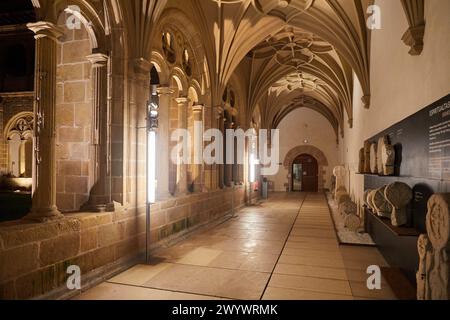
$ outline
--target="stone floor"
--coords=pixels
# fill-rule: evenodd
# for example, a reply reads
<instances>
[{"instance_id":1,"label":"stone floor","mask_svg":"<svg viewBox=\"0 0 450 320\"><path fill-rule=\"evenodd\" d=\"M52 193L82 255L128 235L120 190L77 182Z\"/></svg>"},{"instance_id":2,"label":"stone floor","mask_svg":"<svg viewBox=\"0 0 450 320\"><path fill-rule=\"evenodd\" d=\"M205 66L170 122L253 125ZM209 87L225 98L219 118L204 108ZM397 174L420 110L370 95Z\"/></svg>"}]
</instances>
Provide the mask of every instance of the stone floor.
<instances>
[{"instance_id":1,"label":"stone floor","mask_svg":"<svg viewBox=\"0 0 450 320\"><path fill-rule=\"evenodd\" d=\"M193 235L187 239L169 248L160 250L154 254L151 265L137 265L113 278L81 294L76 299L155 299L166 300L177 299L190 300L218 299L321 300L384 299L395 299L395 296L387 284L382 280L382 290L371 291L366 288L367 275L366 270L369 265L387 266L386 262L375 247L339 246L325 197L320 194L298 194L273 194L271 199L259 206L245 208L239 212L237 216L210 230Z\"/></svg>"}]
</instances>

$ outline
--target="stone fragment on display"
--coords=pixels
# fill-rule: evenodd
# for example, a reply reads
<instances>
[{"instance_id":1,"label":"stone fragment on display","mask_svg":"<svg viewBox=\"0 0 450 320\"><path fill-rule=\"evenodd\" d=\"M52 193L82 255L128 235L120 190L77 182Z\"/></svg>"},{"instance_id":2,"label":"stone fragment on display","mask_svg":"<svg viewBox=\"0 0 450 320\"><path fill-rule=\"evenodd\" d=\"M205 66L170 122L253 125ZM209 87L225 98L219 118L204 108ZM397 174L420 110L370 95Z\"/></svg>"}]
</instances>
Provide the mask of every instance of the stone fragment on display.
<instances>
[{"instance_id":1,"label":"stone fragment on display","mask_svg":"<svg viewBox=\"0 0 450 320\"><path fill-rule=\"evenodd\" d=\"M370 142L365 142L364 145L364 173L371 173L371 164L370 158L371 156L371 151L370 153L371 146Z\"/></svg>"},{"instance_id":2,"label":"stone fragment on display","mask_svg":"<svg viewBox=\"0 0 450 320\"><path fill-rule=\"evenodd\" d=\"M363 148L361 148L359 154L359 161L358 172L361 173L366 173L365 170L365 149Z\"/></svg>"},{"instance_id":3,"label":"stone fragment on display","mask_svg":"<svg viewBox=\"0 0 450 320\"><path fill-rule=\"evenodd\" d=\"M385 176L389 176L394 175L395 171L395 155L396 157L395 148L387 141L381 145L381 158L382 172L381 174Z\"/></svg>"},{"instance_id":4,"label":"stone fragment on display","mask_svg":"<svg viewBox=\"0 0 450 320\"><path fill-rule=\"evenodd\" d=\"M427 234L422 234L419 238L417 246L418 247L419 261L418 271L416 275L417 283L417 300L450 300L450 283L449 278L450 266L448 254L450 250L450 193L444 194L436 194L431 197L428 202L428 210L426 220Z\"/></svg>"},{"instance_id":5,"label":"stone fragment on display","mask_svg":"<svg viewBox=\"0 0 450 320\"><path fill-rule=\"evenodd\" d=\"M392 225L397 227L406 225L408 221L407 212L407 206L413 198L413 193L411 188L407 184L400 182L394 182L386 187L385 192L385 197L387 201L391 204L393 210L392 211L391 219Z\"/></svg>"},{"instance_id":6,"label":"stone fragment on display","mask_svg":"<svg viewBox=\"0 0 450 320\"><path fill-rule=\"evenodd\" d=\"M370 173L374 174L378 174L377 161L377 145L376 143L372 143L370 147Z\"/></svg>"},{"instance_id":7,"label":"stone fragment on display","mask_svg":"<svg viewBox=\"0 0 450 320\"><path fill-rule=\"evenodd\" d=\"M377 189L373 197L373 204L375 208L376 212L378 216L383 217L390 218L392 213L392 205L386 200L385 195L385 191L387 187L388 186L384 186L384 187Z\"/></svg>"}]
</instances>

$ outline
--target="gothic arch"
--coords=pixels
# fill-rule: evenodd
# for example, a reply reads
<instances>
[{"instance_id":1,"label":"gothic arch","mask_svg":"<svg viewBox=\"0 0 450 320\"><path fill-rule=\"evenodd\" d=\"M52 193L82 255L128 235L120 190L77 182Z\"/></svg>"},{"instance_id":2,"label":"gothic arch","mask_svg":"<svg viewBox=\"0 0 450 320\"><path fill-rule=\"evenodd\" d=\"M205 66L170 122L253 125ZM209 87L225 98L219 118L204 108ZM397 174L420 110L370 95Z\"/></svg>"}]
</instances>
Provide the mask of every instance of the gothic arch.
<instances>
[{"instance_id":1,"label":"gothic arch","mask_svg":"<svg viewBox=\"0 0 450 320\"><path fill-rule=\"evenodd\" d=\"M289 178L292 176L292 169L294 160L299 156L305 154L311 155L313 157L317 160L319 168L318 169L318 192L324 192L325 178L326 171L325 169L329 164L327 159L325 155L321 150L314 146L308 145L304 145L302 146L297 146L290 150L286 155L283 164L285 168L289 173L288 180L289 186L289 190L292 190L292 179Z\"/></svg>"}]
</instances>

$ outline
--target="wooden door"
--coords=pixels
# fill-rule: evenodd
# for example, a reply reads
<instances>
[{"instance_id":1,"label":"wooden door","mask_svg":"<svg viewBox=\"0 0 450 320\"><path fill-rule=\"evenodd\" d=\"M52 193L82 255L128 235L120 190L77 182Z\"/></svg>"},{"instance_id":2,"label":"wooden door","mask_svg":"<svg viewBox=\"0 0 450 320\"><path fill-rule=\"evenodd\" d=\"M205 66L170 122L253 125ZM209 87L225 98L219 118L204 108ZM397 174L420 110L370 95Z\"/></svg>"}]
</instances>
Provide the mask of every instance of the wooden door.
<instances>
[{"instance_id":1,"label":"wooden door","mask_svg":"<svg viewBox=\"0 0 450 320\"><path fill-rule=\"evenodd\" d=\"M300 163L302 169L301 178L301 192L318 192L318 163L316 159L310 155L304 154L297 157L294 161L293 166L293 171L295 166L298 168ZM299 189L294 191L300 191ZM294 186L294 180L293 183Z\"/></svg>"}]
</instances>

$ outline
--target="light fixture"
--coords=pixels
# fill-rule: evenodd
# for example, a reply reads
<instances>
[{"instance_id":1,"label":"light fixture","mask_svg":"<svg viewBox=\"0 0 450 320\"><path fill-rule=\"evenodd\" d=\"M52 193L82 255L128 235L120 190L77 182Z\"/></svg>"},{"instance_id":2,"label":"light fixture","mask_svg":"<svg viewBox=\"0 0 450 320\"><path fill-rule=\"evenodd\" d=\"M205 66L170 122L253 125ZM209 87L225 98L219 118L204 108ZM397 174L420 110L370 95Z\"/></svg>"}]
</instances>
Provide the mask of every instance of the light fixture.
<instances>
[{"instance_id":1,"label":"light fixture","mask_svg":"<svg viewBox=\"0 0 450 320\"><path fill-rule=\"evenodd\" d=\"M147 193L147 202L150 204L155 203L156 199L156 151L157 137L156 130L158 129L159 119L159 113L158 96L154 95L151 95L151 99L147 105L148 106L147 127Z\"/></svg>"}]
</instances>

